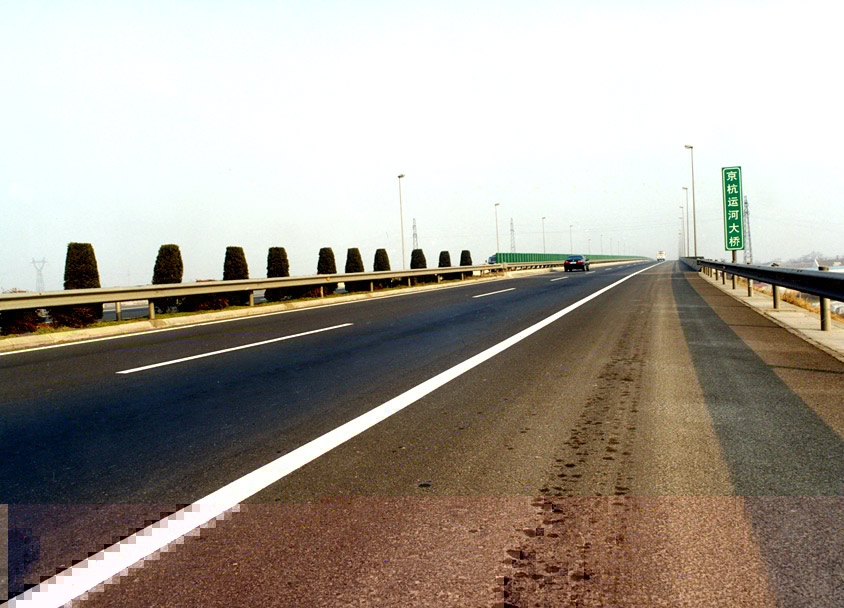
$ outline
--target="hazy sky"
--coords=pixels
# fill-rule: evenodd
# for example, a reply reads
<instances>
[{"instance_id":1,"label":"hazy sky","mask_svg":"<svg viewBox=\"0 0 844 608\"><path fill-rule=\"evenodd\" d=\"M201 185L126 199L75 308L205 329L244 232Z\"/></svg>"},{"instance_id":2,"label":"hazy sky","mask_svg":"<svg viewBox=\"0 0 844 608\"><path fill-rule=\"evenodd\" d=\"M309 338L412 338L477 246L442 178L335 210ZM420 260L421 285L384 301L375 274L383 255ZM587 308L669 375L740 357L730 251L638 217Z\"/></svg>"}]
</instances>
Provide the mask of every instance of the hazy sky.
<instances>
[{"instance_id":1,"label":"hazy sky","mask_svg":"<svg viewBox=\"0 0 844 608\"><path fill-rule=\"evenodd\" d=\"M99 2L0 0L0 288L35 288L32 258L46 258L46 288L60 290L67 242L93 243L103 285L148 284L159 245L180 244L187 279L220 278L226 245L244 246L252 277L265 277L268 246L286 246L293 274L314 274L319 247L332 246L341 270L349 247L360 247L368 270L376 247L387 247L394 268L401 267L398 174L403 172L402 188L408 261L413 217L429 264L436 265L439 251L469 249L478 262L496 249L494 203L498 206L501 250L510 251L510 218L514 219L517 251L542 251L541 216L545 216L547 251L568 252L571 223L575 251L616 252L655 255L659 248L676 257L684 186L691 187L689 144L694 145L698 253L724 258L720 167L741 165L750 208L755 259L797 256L814 249L830 255L844 253L844 183L841 10L835 2L431 2L215 2Z\"/></svg>"}]
</instances>

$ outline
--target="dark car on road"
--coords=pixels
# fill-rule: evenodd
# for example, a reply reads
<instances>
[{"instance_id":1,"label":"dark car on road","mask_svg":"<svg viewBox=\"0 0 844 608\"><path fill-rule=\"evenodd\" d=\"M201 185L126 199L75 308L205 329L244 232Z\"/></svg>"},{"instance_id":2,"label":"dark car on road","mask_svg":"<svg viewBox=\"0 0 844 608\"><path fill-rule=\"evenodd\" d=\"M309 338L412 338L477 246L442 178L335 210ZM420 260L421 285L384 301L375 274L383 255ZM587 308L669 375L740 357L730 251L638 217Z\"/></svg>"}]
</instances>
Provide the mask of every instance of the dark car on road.
<instances>
[{"instance_id":1,"label":"dark car on road","mask_svg":"<svg viewBox=\"0 0 844 608\"><path fill-rule=\"evenodd\" d=\"M564 268L566 272L574 270L578 270L589 271L589 260L581 255L572 255L567 258L564 262Z\"/></svg>"}]
</instances>

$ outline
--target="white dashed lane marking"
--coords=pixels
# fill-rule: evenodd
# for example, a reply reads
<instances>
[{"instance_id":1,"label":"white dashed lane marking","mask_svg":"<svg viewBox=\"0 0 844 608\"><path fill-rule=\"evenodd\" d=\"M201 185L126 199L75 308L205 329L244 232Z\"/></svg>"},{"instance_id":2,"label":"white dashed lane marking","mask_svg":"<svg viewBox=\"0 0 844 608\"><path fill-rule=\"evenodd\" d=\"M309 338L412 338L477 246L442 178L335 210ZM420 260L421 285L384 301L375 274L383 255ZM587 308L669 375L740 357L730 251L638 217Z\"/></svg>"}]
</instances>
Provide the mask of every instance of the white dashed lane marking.
<instances>
[{"instance_id":1,"label":"white dashed lane marking","mask_svg":"<svg viewBox=\"0 0 844 608\"><path fill-rule=\"evenodd\" d=\"M245 349L282 341L350 326L352 322L338 325L271 339L249 344L229 348L172 360L162 362L116 372L118 374L128 374L188 361L222 354Z\"/></svg>"},{"instance_id":2,"label":"white dashed lane marking","mask_svg":"<svg viewBox=\"0 0 844 608\"><path fill-rule=\"evenodd\" d=\"M479 298L497 294L514 290L517 288L508 288L510 289L506 289L473 296L471 297L475 298Z\"/></svg>"}]
</instances>

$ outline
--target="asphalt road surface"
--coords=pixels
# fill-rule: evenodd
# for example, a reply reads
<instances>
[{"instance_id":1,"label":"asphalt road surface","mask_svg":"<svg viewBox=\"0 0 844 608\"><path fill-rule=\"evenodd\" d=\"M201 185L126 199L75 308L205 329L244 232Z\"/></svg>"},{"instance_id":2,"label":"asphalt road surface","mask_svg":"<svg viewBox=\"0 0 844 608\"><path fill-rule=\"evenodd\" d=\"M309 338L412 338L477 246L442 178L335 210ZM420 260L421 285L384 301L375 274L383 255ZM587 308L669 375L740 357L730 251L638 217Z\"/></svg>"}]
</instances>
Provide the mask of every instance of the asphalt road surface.
<instances>
[{"instance_id":1,"label":"asphalt road surface","mask_svg":"<svg viewBox=\"0 0 844 608\"><path fill-rule=\"evenodd\" d=\"M87 606L844 606L844 366L673 263L614 266L583 274L546 273L415 294L205 325L0 357L0 503L9 504L10 589L13 594L348 422L640 269L637 274L493 356L251 497L239 511L90 595Z\"/></svg>"}]
</instances>

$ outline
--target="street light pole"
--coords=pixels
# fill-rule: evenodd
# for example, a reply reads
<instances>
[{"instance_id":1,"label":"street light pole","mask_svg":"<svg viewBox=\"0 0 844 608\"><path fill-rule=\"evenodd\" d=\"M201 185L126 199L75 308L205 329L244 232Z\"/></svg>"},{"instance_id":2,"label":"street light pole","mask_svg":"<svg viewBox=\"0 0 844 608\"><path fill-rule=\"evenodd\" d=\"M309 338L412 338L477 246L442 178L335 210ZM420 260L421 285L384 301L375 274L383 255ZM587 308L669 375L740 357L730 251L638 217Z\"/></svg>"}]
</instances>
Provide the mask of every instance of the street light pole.
<instances>
[{"instance_id":1,"label":"street light pole","mask_svg":"<svg viewBox=\"0 0 844 608\"><path fill-rule=\"evenodd\" d=\"M544 223L546 216L542 216L542 234L543 250L543 254L547 253L546 252L545 238Z\"/></svg>"},{"instance_id":2,"label":"street light pole","mask_svg":"<svg viewBox=\"0 0 844 608\"><path fill-rule=\"evenodd\" d=\"M501 203L495 203L494 206L495 216L496 238L496 262L499 263L499 260L497 259L497 255L500 251L499 235L498 226L497 212L497 208Z\"/></svg>"},{"instance_id":3,"label":"street light pole","mask_svg":"<svg viewBox=\"0 0 844 608\"><path fill-rule=\"evenodd\" d=\"M693 222L692 222L694 241L694 255L696 258L698 254L697 250L696 231L696 217L695 196L694 173L693 150L693 146L689 145L685 145L685 148L690 150L691 156L691 166L692 188L692 214Z\"/></svg>"},{"instance_id":4,"label":"street light pole","mask_svg":"<svg viewBox=\"0 0 844 608\"><path fill-rule=\"evenodd\" d=\"M403 227L403 211L402 207L401 184L401 179L405 177L403 173L398 175L399 187L400 211L401 233L402 262L402 269L406 271L405 250L405 245Z\"/></svg>"},{"instance_id":5,"label":"street light pole","mask_svg":"<svg viewBox=\"0 0 844 608\"><path fill-rule=\"evenodd\" d=\"M685 243L686 239L685 240L686 235L685 226L685 217L683 213L684 207L680 204L681 214L681 232L683 236L683 241L685 256L688 257L688 250Z\"/></svg>"},{"instance_id":6,"label":"street light pole","mask_svg":"<svg viewBox=\"0 0 844 608\"><path fill-rule=\"evenodd\" d=\"M686 199L685 214L685 244L687 255L690 253L689 240L690 236L689 229L689 223L688 200L688 187L682 187L685 192Z\"/></svg>"}]
</instances>

